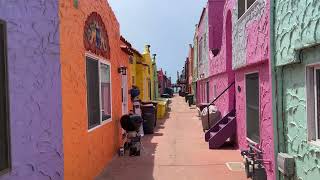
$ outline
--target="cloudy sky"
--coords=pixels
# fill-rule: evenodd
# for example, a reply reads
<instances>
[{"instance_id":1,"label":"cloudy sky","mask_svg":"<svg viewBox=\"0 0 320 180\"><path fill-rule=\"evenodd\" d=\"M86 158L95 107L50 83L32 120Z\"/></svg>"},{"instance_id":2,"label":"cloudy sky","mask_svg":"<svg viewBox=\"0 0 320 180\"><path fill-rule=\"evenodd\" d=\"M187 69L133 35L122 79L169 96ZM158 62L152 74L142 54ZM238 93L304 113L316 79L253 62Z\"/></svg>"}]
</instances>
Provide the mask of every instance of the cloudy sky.
<instances>
[{"instance_id":1,"label":"cloudy sky","mask_svg":"<svg viewBox=\"0 0 320 180\"><path fill-rule=\"evenodd\" d=\"M158 68L162 68L167 71L168 75L172 76L173 80L176 80L176 72L182 68L188 53L188 44L192 44L195 26L198 22L203 8L205 5L206 0L108 0L108 1L115 13L119 22L120 22L121 33L127 40L133 44L135 48L142 52L145 44L150 44L152 52L157 54L157 60Z\"/></svg>"}]
</instances>

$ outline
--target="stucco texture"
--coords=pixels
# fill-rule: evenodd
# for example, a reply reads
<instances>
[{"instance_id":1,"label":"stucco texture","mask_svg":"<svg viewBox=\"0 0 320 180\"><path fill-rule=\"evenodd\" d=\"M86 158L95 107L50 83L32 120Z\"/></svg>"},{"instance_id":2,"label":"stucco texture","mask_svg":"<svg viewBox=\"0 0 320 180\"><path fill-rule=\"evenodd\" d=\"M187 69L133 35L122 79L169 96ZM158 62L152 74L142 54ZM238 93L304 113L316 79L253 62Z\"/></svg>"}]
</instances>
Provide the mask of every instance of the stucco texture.
<instances>
[{"instance_id":1,"label":"stucco texture","mask_svg":"<svg viewBox=\"0 0 320 180\"><path fill-rule=\"evenodd\" d=\"M209 48L208 50L209 44L208 40L209 42L208 34L209 30L208 26L208 12L207 7L203 12L203 13L200 20L197 31L198 43L198 58L198 72L199 76L204 76L200 78L207 78L209 75L209 71L208 67L209 63L208 57L209 53Z\"/></svg>"},{"instance_id":2,"label":"stucco texture","mask_svg":"<svg viewBox=\"0 0 320 180\"><path fill-rule=\"evenodd\" d=\"M88 0L79 2L79 7L75 8L72 1L59 1L60 30L61 34L60 38L61 42L61 63L62 85L62 95L64 145L65 163L64 161L65 174L64 179L69 180L83 180L94 179L111 160L118 148L120 128L119 127L119 121L121 114L121 88L121 77L116 70L122 65L120 42L119 24L116 19L113 12L107 2L103 0ZM101 16L106 28L109 39L110 51L111 57L108 61L111 63L112 97L112 121L104 124L91 131L88 131L88 126L87 103L86 99L87 95L85 56L85 50L83 40L84 27L86 19L92 12L96 12Z\"/></svg>"},{"instance_id":3,"label":"stucco texture","mask_svg":"<svg viewBox=\"0 0 320 180\"><path fill-rule=\"evenodd\" d=\"M257 72L259 75L259 93L260 97L259 102L260 129L260 141L259 146L262 150L263 153L264 165L266 169L268 179L276 179L275 165L274 152L273 126L272 111L272 91L270 83L271 81L269 71L269 63L265 63L255 66L253 66L237 71L235 76L236 78L236 103L237 129L238 141L240 149L247 149L247 142L246 138L247 136L246 121L247 117L246 110L246 81L245 77L247 73ZM240 87L240 92L238 91L238 87Z\"/></svg>"},{"instance_id":4,"label":"stucco texture","mask_svg":"<svg viewBox=\"0 0 320 180\"><path fill-rule=\"evenodd\" d=\"M320 175L320 167L319 163L320 151L320 147L312 145L308 141L307 105L306 86L306 66L312 64L320 62L319 47L315 48L308 48L302 51L298 50L316 43L320 43L320 1L314 0L295 1L285 0L276 0L274 13L275 19L275 25L274 29L275 39L275 64L277 72L276 80L278 85L276 90L278 100L278 126L284 128L279 130L280 139L283 139L283 143L280 144L280 149L295 157L296 179L304 180L319 179Z\"/></svg>"},{"instance_id":5,"label":"stucco texture","mask_svg":"<svg viewBox=\"0 0 320 180\"><path fill-rule=\"evenodd\" d=\"M226 92L216 103L223 115L230 111L234 106L234 93L235 95L235 105L237 116L237 140L240 149L248 149L246 126L246 101L245 78L245 73L259 72L259 85L260 95L259 99L260 105L260 142L259 146L263 152L264 163L266 170L268 179L272 180L276 178L274 147L272 108L272 98L271 79L269 61L270 52L269 49L270 45L269 18L270 13L268 0L257 0L245 13L242 17L238 18L238 0L226 1L224 7L222 21L221 51L215 56L209 51L210 75L210 90L219 94L231 83L235 80L235 87ZM209 39L210 42L216 39ZM217 88L213 88L215 84ZM209 20L210 23L210 15Z\"/></svg>"},{"instance_id":6,"label":"stucco texture","mask_svg":"<svg viewBox=\"0 0 320 180\"><path fill-rule=\"evenodd\" d=\"M246 139L247 135L246 130L246 100L245 77L246 73L259 72L259 104L260 126L260 139L259 146L263 152L264 166L265 166L268 180L276 179L276 168L274 146L274 139L272 109L272 86L270 58L270 0L256 0L246 12L238 19L238 10L237 1L235 1L233 12L233 50L232 67L235 71L236 91L236 101L238 136L239 147L242 149L247 147L247 143Z\"/></svg>"},{"instance_id":7,"label":"stucco texture","mask_svg":"<svg viewBox=\"0 0 320 180\"><path fill-rule=\"evenodd\" d=\"M282 89L278 89L283 99L278 103L283 103L282 110L280 108L279 112L282 113L282 118L278 122L284 124L284 130L280 131L280 135L284 134L284 143L281 144L286 152L295 157L296 169L296 178L302 180L309 180L318 179L320 176L320 166L319 162L320 154L320 147L312 144L308 140L307 108L306 83L306 66L312 64L320 62L318 57L320 57L320 48L313 48L302 52L302 64L294 64L283 66L283 77L282 82L279 78L280 83L282 83Z\"/></svg>"},{"instance_id":8,"label":"stucco texture","mask_svg":"<svg viewBox=\"0 0 320 180\"><path fill-rule=\"evenodd\" d=\"M301 0L297 1L285 0L275 0L275 10L274 14L276 18L275 19L275 47L276 65L283 65L288 64L299 61L298 56L299 56L298 51L294 51L309 44L318 43L320 42L320 1L316 0Z\"/></svg>"},{"instance_id":9,"label":"stucco texture","mask_svg":"<svg viewBox=\"0 0 320 180\"><path fill-rule=\"evenodd\" d=\"M23 180L27 179L38 180L62 180L64 175L63 166L62 125L61 114L61 85L60 76L59 47L59 32L58 5L57 1L52 0L44 1L34 1L27 2L21 1L0 1L0 19L7 21L8 61L9 91L10 115L11 162L13 166L8 173L0 176L0 180Z\"/></svg>"},{"instance_id":10,"label":"stucco texture","mask_svg":"<svg viewBox=\"0 0 320 180\"><path fill-rule=\"evenodd\" d=\"M210 64L209 74L211 75L210 80L210 92L211 96L210 99L212 100L225 90L234 80L234 73L231 68L232 62L232 24L231 13L230 9L232 9L234 1L226 1L225 3L217 2L216 6L209 6L209 12L216 10L218 12L212 14L209 18L209 22L213 22L220 23L218 26L222 27L222 29L215 29L218 30L211 33L216 34L220 34L219 39L213 38L209 38L209 43L212 41L220 41L219 53L215 57L213 53L209 52L209 66ZM217 105L223 116L230 112L234 107L234 87L232 87L222 95L215 103ZM214 24L209 24L210 27L214 26ZM221 9L215 9L219 7Z\"/></svg>"}]
</instances>

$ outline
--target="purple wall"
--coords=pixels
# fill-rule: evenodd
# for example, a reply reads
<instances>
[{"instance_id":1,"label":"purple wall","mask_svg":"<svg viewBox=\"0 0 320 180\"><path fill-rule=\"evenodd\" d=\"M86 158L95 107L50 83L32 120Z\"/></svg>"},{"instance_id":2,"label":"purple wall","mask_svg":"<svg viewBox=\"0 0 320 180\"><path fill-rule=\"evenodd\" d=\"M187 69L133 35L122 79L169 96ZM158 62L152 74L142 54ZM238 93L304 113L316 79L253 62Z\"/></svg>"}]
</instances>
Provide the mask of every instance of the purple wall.
<instances>
[{"instance_id":1,"label":"purple wall","mask_svg":"<svg viewBox=\"0 0 320 180\"><path fill-rule=\"evenodd\" d=\"M9 88L10 100L10 111L12 168L10 172L4 175L0 176L0 180L58 180L63 179L63 165L62 124L61 101L60 60L59 59L60 54L59 43L59 31L58 0L53 0L9 1L0 1L0 19L7 21L8 43Z\"/></svg>"}]
</instances>

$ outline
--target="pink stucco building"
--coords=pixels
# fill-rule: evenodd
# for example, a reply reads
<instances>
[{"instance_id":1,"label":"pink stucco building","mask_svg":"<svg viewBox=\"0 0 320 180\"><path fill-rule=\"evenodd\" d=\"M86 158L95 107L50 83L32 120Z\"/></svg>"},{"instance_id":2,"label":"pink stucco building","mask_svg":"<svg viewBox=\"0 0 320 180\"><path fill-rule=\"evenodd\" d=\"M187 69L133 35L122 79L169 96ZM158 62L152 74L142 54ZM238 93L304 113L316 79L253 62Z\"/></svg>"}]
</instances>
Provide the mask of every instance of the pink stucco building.
<instances>
[{"instance_id":1,"label":"pink stucco building","mask_svg":"<svg viewBox=\"0 0 320 180\"><path fill-rule=\"evenodd\" d=\"M219 0L208 0L207 5L202 14L198 27L197 35L199 46L198 51L200 80L198 82L198 90L197 102L211 102L223 92L230 85L232 86L214 103L222 113L222 118L235 109L236 123L236 137L230 135L231 139L234 139L240 150L246 150L248 150L250 145L258 155L255 158L261 159L261 164L265 168L261 170L264 177L270 180L276 179L272 108L272 86L270 56L270 23L270 4L269 0L254 0L248 1L228 0L223 1ZM224 131L221 130L213 135L208 135L208 137L217 136ZM208 37L207 44L201 45L205 36ZM209 68L205 71L206 62ZM208 30L204 30L207 25Z\"/></svg>"}]
</instances>

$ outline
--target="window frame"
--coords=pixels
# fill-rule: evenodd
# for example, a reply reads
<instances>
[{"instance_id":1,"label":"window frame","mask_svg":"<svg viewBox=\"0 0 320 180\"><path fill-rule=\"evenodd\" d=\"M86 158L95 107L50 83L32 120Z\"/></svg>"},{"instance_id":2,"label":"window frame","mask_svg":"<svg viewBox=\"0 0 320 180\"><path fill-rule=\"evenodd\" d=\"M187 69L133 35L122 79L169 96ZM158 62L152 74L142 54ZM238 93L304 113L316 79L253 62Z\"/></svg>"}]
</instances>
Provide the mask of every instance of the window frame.
<instances>
[{"instance_id":1,"label":"window frame","mask_svg":"<svg viewBox=\"0 0 320 180\"><path fill-rule=\"evenodd\" d=\"M314 69L314 98L315 96L314 100L314 104L315 114L314 113L315 119L314 117L316 131L315 133L316 137L315 140L320 142L320 136L319 127L319 123L320 119L318 119L318 98L320 98L320 97L317 97L318 91L318 86L320 86L320 84L318 84L317 79L317 71L320 71L320 66L315 66Z\"/></svg>"},{"instance_id":2,"label":"window frame","mask_svg":"<svg viewBox=\"0 0 320 180\"><path fill-rule=\"evenodd\" d=\"M319 107L317 107L317 89L316 76L316 72L320 70L320 64L318 63L316 64L312 64L308 66L306 66L306 84L307 110L307 124L308 142L319 147L320 145L320 132L318 128L318 124L320 120L318 118L317 111Z\"/></svg>"},{"instance_id":3,"label":"window frame","mask_svg":"<svg viewBox=\"0 0 320 180\"><path fill-rule=\"evenodd\" d=\"M250 10L254 5L254 4L258 2L258 0L254 0L254 1L248 8L248 0L243 0L245 4L244 11L242 15L240 17L239 14L239 1L240 1L242 0L238 0L237 6L238 10L237 14L238 12L238 20L242 19L242 16L243 18L245 14L249 11L250 11Z\"/></svg>"},{"instance_id":4,"label":"window frame","mask_svg":"<svg viewBox=\"0 0 320 180\"><path fill-rule=\"evenodd\" d=\"M113 110L112 99L113 101L112 94L112 66L109 60L106 59L88 52L86 52L85 55L85 59L87 62L87 57L92 59L98 61L98 73L97 71L99 78L99 97L100 115L100 124L90 128L89 125L89 116L88 119L88 132L94 131L94 130L99 128L111 122L112 122L113 114ZM109 71L110 77L110 101L111 117L105 120L102 119L102 109L101 90L101 68L101 63L110 67L110 73ZM88 95L86 95L86 103L87 101L88 103ZM86 104L87 112L88 110L88 105L87 103ZM85 72L87 79L87 72Z\"/></svg>"},{"instance_id":5,"label":"window frame","mask_svg":"<svg viewBox=\"0 0 320 180\"><path fill-rule=\"evenodd\" d=\"M3 45L3 56L4 60L3 64L4 74L4 97L4 104L5 110L4 108L4 113L6 124L6 130L7 148L7 153L8 167L2 170L0 170L0 176L6 174L11 171L12 166L11 147L11 141L10 134L11 136L10 129L10 111L9 96L9 92L8 73L8 60L7 52L8 54L7 41L7 26L5 21L1 19L0 20L0 26L4 27L3 28L3 36L4 40Z\"/></svg>"},{"instance_id":6,"label":"window frame","mask_svg":"<svg viewBox=\"0 0 320 180\"><path fill-rule=\"evenodd\" d=\"M248 128L247 126L248 122L247 113L248 115L247 108L247 101L246 97L247 89L245 89L245 96L246 108L245 106L246 114L246 136L247 142L249 142L251 144L259 144L261 141L261 112L260 114L261 106L261 100L260 83L260 72L258 71L252 71L244 74L245 78L245 87L247 87L247 81L246 83L247 77L247 76L255 74L259 75L258 76L258 89L259 97L258 104L259 122L259 141L257 142L252 139L248 137Z\"/></svg>"}]
</instances>

